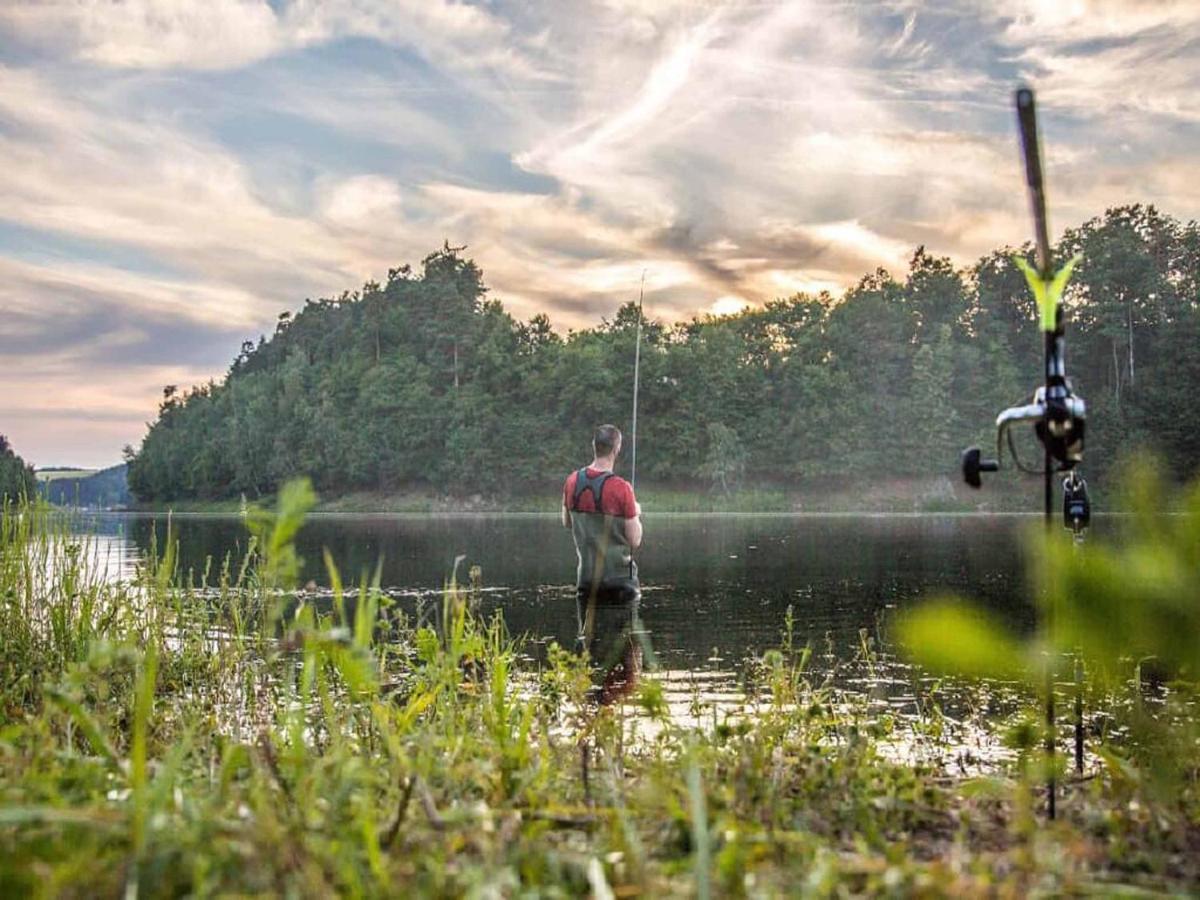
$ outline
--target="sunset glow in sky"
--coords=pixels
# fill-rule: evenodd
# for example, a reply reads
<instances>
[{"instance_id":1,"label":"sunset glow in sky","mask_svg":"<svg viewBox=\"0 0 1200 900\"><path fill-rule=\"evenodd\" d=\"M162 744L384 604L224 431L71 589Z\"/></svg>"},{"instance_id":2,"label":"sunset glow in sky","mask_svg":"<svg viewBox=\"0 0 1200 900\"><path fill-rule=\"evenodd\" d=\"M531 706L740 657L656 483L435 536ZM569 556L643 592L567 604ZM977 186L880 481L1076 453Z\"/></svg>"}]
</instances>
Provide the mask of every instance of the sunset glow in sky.
<instances>
[{"instance_id":1,"label":"sunset glow in sky","mask_svg":"<svg viewBox=\"0 0 1200 900\"><path fill-rule=\"evenodd\" d=\"M422 0L3 0L0 13L0 431L33 464L110 465L124 444L138 444L166 383L184 386L222 376L243 340L272 330L279 312L362 285L449 242L468 246L493 293L518 319L546 311L559 328L592 325L635 295L644 268L647 314L672 322L702 312L724 313L799 291L840 290L880 265L900 274L917 243L962 263L1030 233L1014 134L1010 92L1023 79L1037 87L1046 141L1052 225L1065 228L1126 202L1149 202L1184 220L1200 215L1200 4L1192 0L989 0L712 3L663 0L470 4Z\"/></svg>"}]
</instances>

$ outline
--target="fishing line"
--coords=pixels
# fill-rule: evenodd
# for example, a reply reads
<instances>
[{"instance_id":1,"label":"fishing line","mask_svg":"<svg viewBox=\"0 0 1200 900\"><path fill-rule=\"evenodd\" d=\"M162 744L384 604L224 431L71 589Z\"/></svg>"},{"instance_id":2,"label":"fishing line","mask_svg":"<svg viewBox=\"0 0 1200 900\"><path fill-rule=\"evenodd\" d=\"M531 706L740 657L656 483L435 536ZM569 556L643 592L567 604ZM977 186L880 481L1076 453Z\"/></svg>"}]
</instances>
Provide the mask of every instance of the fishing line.
<instances>
[{"instance_id":1,"label":"fishing line","mask_svg":"<svg viewBox=\"0 0 1200 900\"><path fill-rule=\"evenodd\" d=\"M636 331L635 354L635 366L632 407L631 438L631 474L630 483L632 488L636 490L637 423L638 409L638 397L640 377L640 347L642 332L642 313L644 294L644 286L646 270L643 270L641 278L641 287L639 292L638 315Z\"/></svg>"},{"instance_id":2,"label":"fishing line","mask_svg":"<svg viewBox=\"0 0 1200 900\"><path fill-rule=\"evenodd\" d=\"M638 314L636 330L634 383L632 407L631 436L631 475L630 482L631 490L636 491L636 465L638 392L640 380L640 347L642 331L644 288L646 270L643 268L639 293ZM635 566L633 549L631 548L629 559L630 579L635 577Z\"/></svg>"}]
</instances>

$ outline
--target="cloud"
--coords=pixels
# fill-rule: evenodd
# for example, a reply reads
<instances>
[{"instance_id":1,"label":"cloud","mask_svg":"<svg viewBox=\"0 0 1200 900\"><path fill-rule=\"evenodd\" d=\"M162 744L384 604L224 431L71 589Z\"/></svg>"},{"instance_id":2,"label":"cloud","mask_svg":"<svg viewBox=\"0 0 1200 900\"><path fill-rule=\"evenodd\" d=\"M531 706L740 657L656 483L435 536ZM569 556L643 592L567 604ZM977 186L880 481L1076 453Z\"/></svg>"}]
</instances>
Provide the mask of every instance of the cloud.
<instances>
[{"instance_id":1,"label":"cloud","mask_svg":"<svg viewBox=\"0 0 1200 900\"><path fill-rule=\"evenodd\" d=\"M120 450L125 443L137 444L146 424L154 418L164 384L191 385L206 382L211 375L210 368L184 365L159 366L146 371L147 378L131 384L122 371L99 367L90 370L84 378L78 369L73 372L64 371L61 365L43 365L25 360L20 367L6 366L3 398L0 402L0 433L8 436L17 452L29 463L39 466L67 464L99 468L120 462Z\"/></svg>"},{"instance_id":2,"label":"cloud","mask_svg":"<svg viewBox=\"0 0 1200 900\"><path fill-rule=\"evenodd\" d=\"M122 3L88 0L84 2L17 0L0 10L0 21L18 37L44 46L63 47L85 61L113 67L152 68L175 66L202 68L241 65L278 51L282 45L279 22L269 4L255 0L207 0L203 3L136 0Z\"/></svg>"},{"instance_id":3,"label":"cloud","mask_svg":"<svg viewBox=\"0 0 1200 900\"><path fill-rule=\"evenodd\" d=\"M383 177L374 175L363 175L346 179L329 188L322 202L322 211L325 218L338 225L356 228L371 227L378 224L380 218L394 217L401 207L401 197L399 189L395 182Z\"/></svg>"},{"instance_id":4,"label":"cloud","mask_svg":"<svg viewBox=\"0 0 1200 900\"><path fill-rule=\"evenodd\" d=\"M881 265L901 274L916 243L965 264L997 245L1021 243L1030 231L1009 104L1015 81L1031 78L1040 93L1053 224L1069 226L1122 202L1149 201L1185 218L1200 210L1198 156L1200 11L1192 2L877 2L706 3L633 0L532 4L331 0L327 2L14 0L0 9L0 257L3 390L38 399L0 408L7 419L22 408L45 447L66 438L74 411L93 408L107 428L128 423L124 438L95 431L112 458L152 414L161 385L221 375L242 337L252 337L306 297L336 295L449 241L468 245L493 292L519 318L547 311L559 327L587 327L635 296L644 269L648 312L667 321L804 291L836 291Z\"/></svg>"},{"instance_id":5,"label":"cloud","mask_svg":"<svg viewBox=\"0 0 1200 900\"><path fill-rule=\"evenodd\" d=\"M147 420L152 418L163 384L198 384L224 371L234 351L251 326L246 317L247 297L225 289L135 276L123 271L83 265L37 266L0 258L0 310L4 314L0 335L0 370L4 371L0 418L0 433L7 433L26 460L43 464L67 461L96 466L115 463L123 443L135 443Z\"/></svg>"},{"instance_id":6,"label":"cloud","mask_svg":"<svg viewBox=\"0 0 1200 900\"><path fill-rule=\"evenodd\" d=\"M748 302L742 298L734 295L725 295L718 298L709 306L708 310L712 315L719 316L732 315L742 311L749 306Z\"/></svg>"},{"instance_id":7,"label":"cloud","mask_svg":"<svg viewBox=\"0 0 1200 900\"><path fill-rule=\"evenodd\" d=\"M1168 29L1196 27L1198 17L1195 5L1191 0L1090 0L1083 2L1046 3L1041 0L1007 0L999 3L975 4L982 11L990 10L992 15L1007 21L1002 37L1010 44L1019 45L1046 41L1079 43L1101 39L1129 39Z\"/></svg>"},{"instance_id":8,"label":"cloud","mask_svg":"<svg viewBox=\"0 0 1200 900\"><path fill-rule=\"evenodd\" d=\"M1200 82L1200 7L1190 0L1091 0L1087 2L1040 3L1033 0L1009 0L982 8L983 18L999 25L996 41L1014 55L1022 75L1037 84L1045 104L1089 119L1102 120L1107 129L1124 130L1132 125L1143 128L1149 118L1193 122L1200 121L1200 103L1195 98Z\"/></svg>"},{"instance_id":9,"label":"cloud","mask_svg":"<svg viewBox=\"0 0 1200 900\"><path fill-rule=\"evenodd\" d=\"M253 298L244 292L202 283L154 278L98 266L59 264L51 268L0 258L0 309L4 309L5 325L0 335L0 359L36 358L47 359L61 358L71 366L98 365L119 355L123 366L143 362L181 361L191 356L208 365L224 363L228 345L259 323L251 313ZM223 342L220 354L203 346L205 337Z\"/></svg>"},{"instance_id":10,"label":"cloud","mask_svg":"<svg viewBox=\"0 0 1200 900\"><path fill-rule=\"evenodd\" d=\"M255 201L239 161L217 148L155 121L113 120L29 77L28 73L0 68L0 107L13 127L0 143L0 164L10 176L0 188L5 216L24 225L99 239L115 239L154 250L183 249L193 252L237 238L231 231L261 227L270 213Z\"/></svg>"},{"instance_id":11,"label":"cloud","mask_svg":"<svg viewBox=\"0 0 1200 900\"><path fill-rule=\"evenodd\" d=\"M466 67L497 66L529 74L536 72L515 49L505 43L509 29L483 7L445 0L294 0L277 6L263 0L126 0L120 4L104 0L15 0L0 7L0 24L21 40L106 67L136 69L184 68L202 70L240 67L280 53L354 36L408 47L437 59L455 59Z\"/></svg>"},{"instance_id":12,"label":"cloud","mask_svg":"<svg viewBox=\"0 0 1200 900\"><path fill-rule=\"evenodd\" d=\"M692 283L689 270L673 260L642 255L632 235L591 221L587 213L557 199L528 195L498 194L434 185L426 187L425 196L437 199L438 206L446 215L441 229L451 235L473 235L467 253L479 263L492 290L513 314L523 319L548 310L559 327L585 327L596 323L601 316L609 315L636 290L643 268L657 273L648 281L649 309L654 310L653 290Z\"/></svg>"},{"instance_id":13,"label":"cloud","mask_svg":"<svg viewBox=\"0 0 1200 900\"><path fill-rule=\"evenodd\" d=\"M398 201L398 189L377 176L363 175L330 187L324 208L311 215L278 209L265 199L242 160L217 143L154 118L113 120L22 73L0 67L0 110L14 126L10 135L0 135L0 166L8 175L0 185L0 216L24 226L100 243L113 242L135 248L169 269L206 286L211 296L203 307L212 317L246 324L263 321L312 292L337 292L387 265L384 244L396 245L394 235L379 234L372 243L339 238L357 201L360 215L378 214Z\"/></svg>"}]
</instances>

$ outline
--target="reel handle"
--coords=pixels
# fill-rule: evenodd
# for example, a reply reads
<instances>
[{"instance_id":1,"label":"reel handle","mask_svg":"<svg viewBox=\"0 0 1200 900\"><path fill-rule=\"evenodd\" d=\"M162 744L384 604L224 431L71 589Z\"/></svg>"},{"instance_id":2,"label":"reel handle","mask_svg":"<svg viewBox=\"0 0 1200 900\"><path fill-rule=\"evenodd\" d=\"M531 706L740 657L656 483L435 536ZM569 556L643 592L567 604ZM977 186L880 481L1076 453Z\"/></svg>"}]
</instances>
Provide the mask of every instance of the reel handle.
<instances>
[{"instance_id":1,"label":"reel handle","mask_svg":"<svg viewBox=\"0 0 1200 900\"><path fill-rule=\"evenodd\" d=\"M999 472L1000 464L998 459L987 459L981 458L981 448L972 446L963 451L961 459L962 470L964 481L971 487L977 489L982 486L981 472Z\"/></svg>"}]
</instances>

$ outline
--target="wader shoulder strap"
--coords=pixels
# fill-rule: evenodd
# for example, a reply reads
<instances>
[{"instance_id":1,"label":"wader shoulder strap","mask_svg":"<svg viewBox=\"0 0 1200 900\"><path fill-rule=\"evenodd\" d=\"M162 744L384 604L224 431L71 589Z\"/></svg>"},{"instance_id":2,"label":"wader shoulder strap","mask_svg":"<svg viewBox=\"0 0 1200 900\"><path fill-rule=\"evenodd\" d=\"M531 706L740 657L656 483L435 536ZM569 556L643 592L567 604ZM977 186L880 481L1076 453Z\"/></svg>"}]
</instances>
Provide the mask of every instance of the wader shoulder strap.
<instances>
[{"instance_id":1,"label":"wader shoulder strap","mask_svg":"<svg viewBox=\"0 0 1200 900\"><path fill-rule=\"evenodd\" d=\"M591 490L593 497L595 509L599 513L601 509L601 498L604 486L607 481L615 473L609 472L603 472L594 477L589 477L587 473L587 466L579 470L577 474L571 510L578 510L579 502L585 490Z\"/></svg>"}]
</instances>

